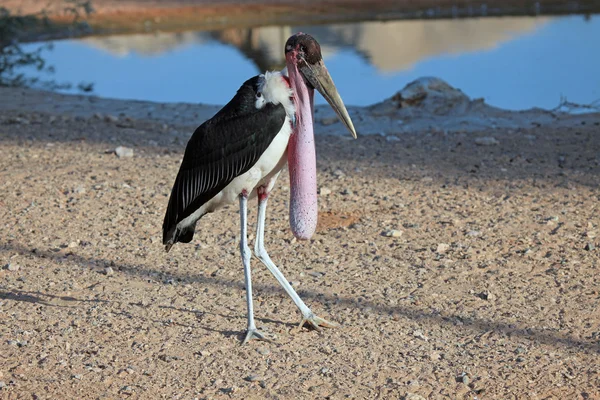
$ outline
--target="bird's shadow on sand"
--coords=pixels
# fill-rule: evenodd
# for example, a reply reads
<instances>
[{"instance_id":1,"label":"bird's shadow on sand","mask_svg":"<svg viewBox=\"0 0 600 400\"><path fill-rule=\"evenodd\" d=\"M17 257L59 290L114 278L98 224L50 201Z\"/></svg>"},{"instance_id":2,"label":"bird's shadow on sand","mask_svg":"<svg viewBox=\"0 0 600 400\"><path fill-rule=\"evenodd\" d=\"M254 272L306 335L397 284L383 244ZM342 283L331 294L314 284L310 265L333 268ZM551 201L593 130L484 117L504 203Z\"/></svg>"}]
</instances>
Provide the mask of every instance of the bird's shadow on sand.
<instances>
[{"instance_id":1,"label":"bird's shadow on sand","mask_svg":"<svg viewBox=\"0 0 600 400\"><path fill-rule=\"evenodd\" d=\"M491 332L525 338L545 345L589 352L600 353L600 342L594 341L583 341L556 331L550 331L531 328L523 328L510 324L482 319L470 318L459 316L446 316L409 306L391 306L369 301L358 302L354 299L329 295L312 291L305 290L298 293L304 298L312 302L320 302L324 304L335 304L340 307L361 308L369 307L374 311L386 315L396 314L413 320L426 321L441 326L461 325L462 329L474 332L476 337L480 337ZM161 275L164 271L121 263L116 263L112 260L100 259L74 254L69 254L68 260L77 265L88 265L92 263L99 265L113 265L118 272L138 277L154 279L157 275ZM0 293L0 299L53 305L43 298L49 299L56 298L63 301L84 302L109 302L109 300L80 300L70 296L64 297L45 294L38 292L31 292L3 289ZM172 273L172 278L189 283L199 283L205 286L224 287L235 289L241 291L245 289L241 281L209 276ZM19 245L4 245L1 251L33 254L38 257L48 259L64 259L65 255L47 251L36 250L34 254L29 249ZM285 291L278 286L256 283L252 286L259 291L275 293L286 296ZM216 332L226 337L236 336L242 340L244 332L234 331L220 331L205 325L201 327L207 331ZM261 322L283 324L290 327L295 324L263 318ZM167 306L159 305L160 308L171 309L178 311L198 313L197 311ZM220 314L213 314L226 319L239 318Z\"/></svg>"}]
</instances>

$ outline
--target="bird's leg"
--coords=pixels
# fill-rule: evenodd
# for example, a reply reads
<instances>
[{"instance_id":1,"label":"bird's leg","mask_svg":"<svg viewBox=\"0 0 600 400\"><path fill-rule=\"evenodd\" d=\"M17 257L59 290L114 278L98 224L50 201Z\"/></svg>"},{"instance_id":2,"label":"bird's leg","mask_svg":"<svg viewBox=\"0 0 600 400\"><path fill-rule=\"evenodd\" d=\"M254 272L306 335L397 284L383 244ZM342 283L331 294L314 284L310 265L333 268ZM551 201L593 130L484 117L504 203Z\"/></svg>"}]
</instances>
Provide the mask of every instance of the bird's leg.
<instances>
[{"instance_id":1,"label":"bird's leg","mask_svg":"<svg viewBox=\"0 0 600 400\"><path fill-rule=\"evenodd\" d=\"M302 319L299 328L307 325L319 331L321 327L334 328L340 326L336 323L328 321L314 314L298 295L284 276L279 270L270 258L264 246L264 236L266 213L268 194L263 186L258 189L258 205L259 203L258 213L257 232L255 246L255 255L268 269L273 275L291 298L299 309L302 315Z\"/></svg>"},{"instance_id":2,"label":"bird's leg","mask_svg":"<svg viewBox=\"0 0 600 400\"><path fill-rule=\"evenodd\" d=\"M264 334L257 330L254 320L253 307L251 273L251 267L250 263L251 259L251 251L247 242L247 192L245 191L239 196L240 200L240 217L241 229L240 250L244 267L247 308L247 317L248 323L246 336L242 344L244 344L253 339L259 339L266 340Z\"/></svg>"}]
</instances>

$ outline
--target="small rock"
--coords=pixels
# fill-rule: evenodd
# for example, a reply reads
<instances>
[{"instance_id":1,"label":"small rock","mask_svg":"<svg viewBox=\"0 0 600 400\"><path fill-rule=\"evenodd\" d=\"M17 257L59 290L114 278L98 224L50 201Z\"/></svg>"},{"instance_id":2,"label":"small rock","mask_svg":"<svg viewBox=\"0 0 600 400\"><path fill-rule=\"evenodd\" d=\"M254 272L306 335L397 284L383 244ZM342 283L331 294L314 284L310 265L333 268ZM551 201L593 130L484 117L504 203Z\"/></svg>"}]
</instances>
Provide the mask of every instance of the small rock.
<instances>
[{"instance_id":1,"label":"small rock","mask_svg":"<svg viewBox=\"0 0 600 400\"><path fill-rule=\"evenodd\" d=\"M0 381L0 390L6 387L6 383L2 381Z\"/></svg>"},{"instance_id":2,"label":"small rock","mask_svg":"<svg viewBox=\"0 0 600 400\"><path fill-rule=\"evenodd\" d=\"M291 281L289 282L292 287L298 288L300 286L300 282L298 281Z\"/></svg>"},{"instance_id":3,"label":"small rock","mask_svg":"<svg viewBox=\"0 0 600 400\"><path fill-rule=\"evenodd\" d=\"M320 195L325 196L326 196L332 193L331 189L330 189L326 187L321 187L319 191Z\"/></svg>"},{"instance_id":4,"label":"small rock","mask_svg":"<svg viewBox=\"0 0 600 400\"><path fill-rule=\"evenodd\" d=\"M449 250L450 247L451 246L445 243L439 243L436 250L437 253L442 254Z\"/></svg>"},{"instance_id":5,"label":"small rock","mask_svg":"<svg viewBox=\"0 0 600 400\"><path fill-rule=\"evenodd\" d=\"M333 117L323 118L320 121L322 125L327 126L335 123L338 121L338 117L336 116L331 116Z\"/></svg>"},{"instance_id":6,"label":"small rock","mask_svg":"<svg viewBox=\"0 0 600 400\"><path fill-rule=\"evenodd\" d=\"M400 141L400 138L396 137L398 136L391 135L390 136L386 136L386 141L389 142L395 142Z\"/></svg>"},{"instance_id":7,"label":"small rock","mask_svg":"<svg viewBox=\"0 0 600 400\"><path fill-rule=\"evenodd\" d=\"M413 336L417 338L421 339L425 341L428 341L428 338L419 330L417 330L413 332Z\"/></svg>"},{"instance_id":8,"label":"small rock","mask_svg":"<svg viewBox=\"0 0 600 400\"><path fill-rule=\"evenodd\" d=\"M134 390L135 389L130 386L123 386L120 390L121 393L128 394L133 394Z\"/></svg>"},{"instance_id":9,"label":"small rock","mask_svg":"<svg viewBox=\"0 0 600 400\"><path fill-rule=\"evenodd\" d=\"M15 340L7 340L7 344L10 346L18 346L19 343Z\"/></svg>"},{"instance_id":10,"label":"small rock","mask_svg":"<svg viewBox=\"0 0 600 400\"><path fill-rule=\"evenodd\" d=\"M14 272L19 271L20 267L18 264L12 262L7 264L6 264L4 268L5 269L9 271Z\"/></svg>"},{"instance_id":11,"label":"small rock","mask_svg":"<svg viewBox=\"0 0 600 400\"><path fill-rule=\"evenodd\" d=\"M106 267L103 272L104 274L108 276L112 276L114 273L114 269L113 271L112 267Z\"/></svg>"},{"instance_id":12,"label":"small rock","mask_svg":"<svg viewBox=\"0 0 600 400\"><path fill-rule=\"evenodd\" d=\"M403 231L399 230L389 230L382 233L382 235L386 237L393 237L397 238L402 236L403 235Z\"/></svg>"},{"instance_id":13,"label":"small rock","mask_svg":"<svg viewBox=\"0 0 600 400\"><path fill-rule=\"evenodd\" d=\"M477 297L487 301L492 301L496 298L494 294L486 290L482 292L478 294L477 293Z\"/></svg>"},{"instance_id":14,"label":"small rock","mask_svg":"<svg viewBox=\"0 0 600 400\"><path fill-rule=\"evenodd\" d=\"M104 118L106 122L118 122L118 117L108 114L104 117Z\"/></svg>"},{"instance_id":15,"label":"small rock","mask_svg":"<svg viewBox=\"0 0 600 400\"><path fill-rule=\"evenodd\" d=\"M115 150L115 154L120 158L129 158L133 157L133 149L126 147L122 146L118 146Z\"/></svg>"},{"instance_id":16,"label":"small rock","mask_svg":"<svg viewBox=\"0 0 600 400\"><path fill-rule=\"evenodd\" d=\"M308 271L308 275L309 275L316 278L321 278L324 274L320 272L314 271L310 271L309 273Z\"/></svg>"},{"instance_id":17,"label":"small rock","mask_svg":"<svg viewBox=\"0 0 600 400\"><path fill-rule=\"evenodd\" d=\"M481 232L480 232L476 230L471 230L473 231L468 231L466 234L466 236L475 237L477 237L481 235Z\"/></svg>"},{"instance_id":18,"label":"small rock","mask_svg":"<svg viewBox=\"0 0 600 400\"><path fill-rule=\"evenodd\" d=\"M425 398L417 394L411 393L407 393L404 397L403 399L406 400L426 400Z\"/></svg>"},{"instance_id":19,"label":"small rock","mask_svg":"<svg viewBox=\"0 0 600 400\"><path fill-rule=\"evenodd\" d=\"M203 350L198 353L203 357L209 357L211 354L212 353L206 350Z\"/></svg>"},{"instance_id":20,"label":"small rock","mask_svg":"<svg viewBox=\"0 0 600 400\"><path fill-rule=\"evenodd\" d=\"M78 246L77 242L70 242L68 246L70 248L74 248Z\"/></svg>"},{"instance_id":21,"label":"small rock","mask_svg":"<svg viewBox=\"0 0 600 400\"><path fill-rule=\"evenodd\" d=\"M9 118L7 121L8 124L18 124L29 125L30 123L31 122L27 119L20 117L12 117L14 118Z\"/></svg>"},{"instance_id":22,"label":"small rock","mask_svg":"<svg viewBox=\"0 0 600 400\"><path fill-rule=\"evenodd\" d=\"M334 175L337 177L341 177L345 176L345 173L340 169L338 169L334 171L333 174Z\"/></svg>"},{"instance_id":23,"label":"small rock","mask_svg":"<svg viewBox=\"0 0 600 400\"><path fill-rule=\"evenodd\" d=\"M80 374L74 374L76 375L72 375L72 378L77 380L81 380L82 379L82 375Z\"/></svg>"},{"instance_id":24,"label":"small rock","mask_svg":"<svg viewBox=\"0 0 600 400\"><path fill-rule=\"evenodd\" d=\"M479 138L475 138L475 144L481 146L488 146L497 145L500 143L499 142L496 138L492 137L477 137Z\"/></svg>"},{"instance_id":25,"label":"small rock","mask_svg":"<svg viewBox=\"0 0 600 400\"><path fill-rule=\"evenodd\" d=\"M331 370L327 367L323 367L320 372L321 372L321 374L325 375L329 373L330 371Z\"/></svg>"},{"instance_id":26,"label":"small rock","mask_svg":"<svg viewBox=\"0 0 600 400\"><path fill-rule=\"evenodd\" d=\"M591 242L589 242L585 245L584 249L587 251L591 251L595 250L595 244Z\"/></svg>"},{"instance_id":27,"label":"small rock","mask_svg":"<svg viewBox=\"0 0 600 400\"><path fill-rule=\"evenodd\" d=\"M86 191L85 187L82 185L78 185L73 191L74 193L79 194L84 194Z\"/></svg>"},{"instance_id":28,"label":"small rock","mask_svg":"<svg viewBox=\"0 0 600 400\"><path fill-rule=\"evenodd\" d=\"M251 374L246 377L243 379L249 382L256 382L264 380L263 378L255 374Z\"/></svg>"},{"instance_id":29,"label":"small rock","mask_svg":"<svg viewBox=\"0 0 600 400\"><path fill-rule=\"evenodd\" d=\"M270 354L270 350L267 348L262 347L257 349L257 352L262 355L268 355Z\"/></svg>"},{"instance_id":30,"label":"small rock","mask_svg":"<svg viewBox=\"0 0 600 400\"><path fill-rule=\"evenodd\" d=\"M347 188L343 190L342 193L344 195L351 195L354 193L349 189Z\"/></svg>"},{"instance_id":31,"label":"small rock","mask_svg":"<svg viewBox=\"0 0 600 400\"><path fill-rule=\"evenodd\" d=\"M21 267L19 264L11 263L9 263L5 265L4 268L5 269L9 271L15 272L22 268Z\"/></svg>"},{"instance_id":32,"label":"small rock","mask_svg":"<svg viewBox=\"0 0 600 400\"><path fill-rule=\"evenodd\" d=\"M228 388L220 388L219 390L224 393L226 394L230 394L234 393L236 388L234 387L230 387Z\"/></svg>"}]
</instances>

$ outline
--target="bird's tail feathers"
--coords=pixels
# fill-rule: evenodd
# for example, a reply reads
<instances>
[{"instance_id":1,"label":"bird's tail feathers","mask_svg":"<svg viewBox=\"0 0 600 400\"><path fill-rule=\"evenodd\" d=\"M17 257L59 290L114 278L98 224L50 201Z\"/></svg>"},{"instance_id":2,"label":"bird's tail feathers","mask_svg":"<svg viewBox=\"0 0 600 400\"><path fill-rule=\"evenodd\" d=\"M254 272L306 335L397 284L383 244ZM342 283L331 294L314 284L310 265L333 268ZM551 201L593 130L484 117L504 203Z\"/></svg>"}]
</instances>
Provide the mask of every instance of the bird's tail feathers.
<instances>
[{"instance_id":1,"label":"bird's tail feathers","mask_svg":"<svg viewBox=\"0 0 600 400\"><path fill-rule=\"evenodd\" d=\"M174 244L178 242L187 243L191 242L193 238L195 230L196 223L182 228L175 226L164 233L163 239L163 243L165 247L166 252L168 252Z\"/></svg>"}]
</instances>

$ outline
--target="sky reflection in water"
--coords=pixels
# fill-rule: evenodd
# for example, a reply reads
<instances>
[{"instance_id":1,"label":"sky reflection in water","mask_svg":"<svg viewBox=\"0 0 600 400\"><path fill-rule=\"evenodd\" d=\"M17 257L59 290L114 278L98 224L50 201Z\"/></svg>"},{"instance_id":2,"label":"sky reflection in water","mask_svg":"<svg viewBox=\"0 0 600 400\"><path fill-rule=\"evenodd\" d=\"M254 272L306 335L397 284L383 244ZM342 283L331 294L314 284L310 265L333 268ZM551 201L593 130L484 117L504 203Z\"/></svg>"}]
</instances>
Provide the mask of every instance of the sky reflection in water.
<instances>
[{"instance_id":1,"label":"sky reflection in water","mask_svg":"<svg viewBox=\"0 0 600 400\"><path fill-rule=\"evenodd\" d=\"M311 32L321 42L326 63L346 103L350 105L370 105L391 96L409 82L421 76L438 76L473 98L483 97L488 104L515 110L533 107L552 108L558 105L561 95L574 102L591 103L600 97L600 17L567 16L569 17L503 18L457 20L370 22L309 27L272 27L222 32L120 36L58 41L52 51L47 53L47 61L57 69L52 78L59 82L93 82L95 96L156 101L225 104L245 80L268 67L282 64L284 42L288 35L297 31ZM317 104L325 104L324 100L319 94L316 99Z\"/></svg>"}]
</instances>

